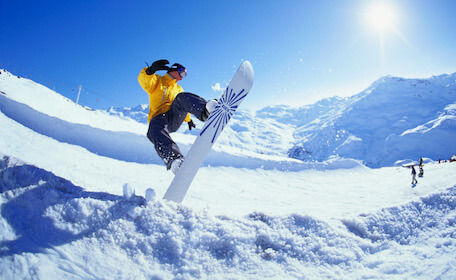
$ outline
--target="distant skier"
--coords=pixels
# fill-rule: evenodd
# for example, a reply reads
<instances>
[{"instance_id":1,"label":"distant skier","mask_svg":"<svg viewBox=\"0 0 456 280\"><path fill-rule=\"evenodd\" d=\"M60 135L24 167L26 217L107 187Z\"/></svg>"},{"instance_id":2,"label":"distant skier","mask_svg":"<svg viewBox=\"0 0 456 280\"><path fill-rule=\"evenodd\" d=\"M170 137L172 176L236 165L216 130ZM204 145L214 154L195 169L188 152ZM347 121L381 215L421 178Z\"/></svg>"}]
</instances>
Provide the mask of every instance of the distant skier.
<instances>
[{"instance_id":1,"label":"distant skier","mask_svg":"<svg viewBox=\"0 0 456 280\"><path fill-rule=\"evenodd\" d=\"M143 68L138 77L138 80L143 89L148 93L150 102L148 119L149 125L147 135L149 139L154 145L156 151L165 163L168 170L171 169L175 174L180 167L184 158L178 146L170 137L170 133L177 131L183 122L187 122L190 130L196 126L191 119L190 114L202 121L206 120L217 104L215 99L208 102L204 99L194 94L188 92L184 92L181 86L176 83L182 80L187 74L187 69L179 63L175 63L171 67L167 66L169 60L156 60L150 67ZM167 70L166 74L162 76L154 73L160 70Z\"/></svg>"},{"instance_id":2,"label":"distant skier","mask_svg":"<svg viewBox=\"0 0 456 280\"><path fill-rule=\"evenodd\" d=\"M419 168L419 172L418 177L422 177L424 176L424 172L423 165L424 167L423 163L423 159L421 156L420 161Z\"/></svg>"},{"instance_id":3,"label":"distant skier","mask_svg":"<svg viewBox=\"0 0 456 280\"><path fill-rule=\"evenodd\" d=\"M412 174L411 172L412 176L412 185L414 185L418 183L418 181L416 179L416 171L413 165L412 166Z\"/></svg>"}]
</instances>

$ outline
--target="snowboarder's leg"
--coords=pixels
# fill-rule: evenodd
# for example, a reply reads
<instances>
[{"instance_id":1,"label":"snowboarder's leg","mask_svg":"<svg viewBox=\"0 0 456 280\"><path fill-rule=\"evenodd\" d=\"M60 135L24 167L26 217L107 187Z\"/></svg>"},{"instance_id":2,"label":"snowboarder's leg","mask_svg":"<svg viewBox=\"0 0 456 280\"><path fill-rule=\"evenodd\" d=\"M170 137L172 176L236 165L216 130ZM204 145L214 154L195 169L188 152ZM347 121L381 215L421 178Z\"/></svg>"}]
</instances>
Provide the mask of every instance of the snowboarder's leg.
<instances>
[{"instance_id":1,"label":"snowboarder's leg","mask_svg":"<svg viewBox=\"0 0 456 280\"><path fill-rule=\"evenodd\" d=\"M198 118L199 120L204 121L203 112L205 112L206 104L206 100L194 94L186 92L181 92L183 93L178 94L171 106L168 112L170 115L168 126L169 132L173 132L177 131L182 124L186 117L187 113L191 114Z\"/></svg>"},{"instance_id":2,"label":"snowboarder's leg","mask_svg":"<svg viewBox=\"0 0 456 280\"><path fill-rule=\"evenodd\" d=\"M149 139L154 145L158 155L161 157L169 170L173 161L178 158L184 158L177 144L170 138L170 133L177 131L184 121L189 112L204 122L203 112L204 113L206 109L206 100L192 93L183 92L177 95L170 108L170 110L163 114L157 116L152 119L149 125L149 129L147 135Z\"/></svg>"},{"instance_id":3,"label":"snowboarder's leg","mask_svg":"<svg viewBox=\"0 0 456 280\"><path fill-rule=\"evenodd\" d=\"M169 134L168 125L170 118L168 112L167 113L159 115L155 117L151 120L147 134L148 138L154 145L157 153L162 159L166 165L168 170L170 168L172 161L183 156L178 146L172 139Z\"/></svg>"}]
</instances>

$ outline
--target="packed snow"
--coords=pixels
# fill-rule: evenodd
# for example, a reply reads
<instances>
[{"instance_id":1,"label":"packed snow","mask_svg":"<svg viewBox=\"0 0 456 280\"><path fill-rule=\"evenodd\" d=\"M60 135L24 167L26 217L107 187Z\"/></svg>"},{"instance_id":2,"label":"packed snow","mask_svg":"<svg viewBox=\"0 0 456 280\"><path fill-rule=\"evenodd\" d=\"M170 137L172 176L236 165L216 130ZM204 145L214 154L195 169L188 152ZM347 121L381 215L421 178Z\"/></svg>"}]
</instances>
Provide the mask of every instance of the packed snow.
<instances>
[{"instance_id":1,"label":"packed snow","mask_svg":"<svg viewBox=\"0 0 456 280\"><path fill-rule=\"evenodd\" d=\"M0 69L0 279L328 279L456 279L456 163L447 161L456 151L454 143L456 107L455 74L423 79L407 79L384 77L363 92L348 98L331 98L300 108L273 106L254 112L240 110L222 134L197 175L183 203L178 205L161 199L173 177L165 168L145 135L147 128L144 117L145 107L96 111L76 104L43 86ZM182 129L173 136L186 153L198 133ZM418 177L418 184L412 185L411 169L401 164L419 161L424 156L424 177ZM144 199L147 189L152 189L156 196L151 202Z\"/></svg>"}]
</instances>

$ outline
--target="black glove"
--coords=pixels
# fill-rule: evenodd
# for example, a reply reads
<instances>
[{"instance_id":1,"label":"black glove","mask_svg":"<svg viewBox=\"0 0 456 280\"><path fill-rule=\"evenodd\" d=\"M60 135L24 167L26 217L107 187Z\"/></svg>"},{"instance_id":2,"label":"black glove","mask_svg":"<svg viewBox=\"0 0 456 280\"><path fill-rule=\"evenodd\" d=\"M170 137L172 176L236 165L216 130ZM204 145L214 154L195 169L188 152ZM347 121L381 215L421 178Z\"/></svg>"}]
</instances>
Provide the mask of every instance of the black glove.
<instances>
[{"instance_id":1,"label":"black glove","mask_svg":"<svg viewBox=\"0 0 456 280\"><path fill-rule=\"evenodd\" d=\"M188 123L189 130L192 130L192 128L196 128L196 126L191 119Z\"/></svg>"},{"instance_id":2,"label":"black glove","mask_svg":"<svg viewBox=\"0 0 456 280\"><path fill-rule=\"evenodd\" d=\"M161 59L163 60L158 60L154 62L153 63L151 66L146 69L146 73L147 75L151 75L155 73L156 71L161 70L168 70L169 68L170 67L165 65L170 63L169 62L169 61L165 59Z\"/></svg>"}]
</instances>

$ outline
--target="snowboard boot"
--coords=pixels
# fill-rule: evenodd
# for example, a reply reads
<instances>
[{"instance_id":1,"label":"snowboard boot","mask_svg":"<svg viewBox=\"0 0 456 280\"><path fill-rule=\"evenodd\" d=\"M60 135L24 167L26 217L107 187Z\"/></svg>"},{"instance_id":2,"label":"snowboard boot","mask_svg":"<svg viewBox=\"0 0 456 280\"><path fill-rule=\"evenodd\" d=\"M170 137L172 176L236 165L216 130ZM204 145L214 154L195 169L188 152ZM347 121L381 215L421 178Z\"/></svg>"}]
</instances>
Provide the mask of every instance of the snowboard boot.
<instances>
[{"instance_id":1,"label":"snowboard boot","mask_svg":"<svg viewBox=\"0 0 456 280\"><path fill-rule=\"evenodd\" d=\"M183 162L184 158L180 157L181 158L176 158L176 159L172 161L170 168L171 171L175 174L177 173L181 166Z\"/></svg>"},{"instance_id":2,"label":"snowboard boot","mask_svg":"<svg viewBox=\"0 0 456 280\"><path fill-rule=\"evenodd\" d=\"M205 121L207 120L209 116L214 110L218 104L218 103L217 99L212 99L206 103L205 109L202 114L202 120Z\"/></svg>"}]
</instances>

